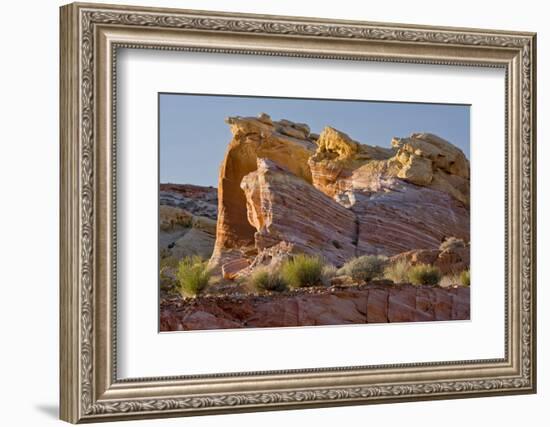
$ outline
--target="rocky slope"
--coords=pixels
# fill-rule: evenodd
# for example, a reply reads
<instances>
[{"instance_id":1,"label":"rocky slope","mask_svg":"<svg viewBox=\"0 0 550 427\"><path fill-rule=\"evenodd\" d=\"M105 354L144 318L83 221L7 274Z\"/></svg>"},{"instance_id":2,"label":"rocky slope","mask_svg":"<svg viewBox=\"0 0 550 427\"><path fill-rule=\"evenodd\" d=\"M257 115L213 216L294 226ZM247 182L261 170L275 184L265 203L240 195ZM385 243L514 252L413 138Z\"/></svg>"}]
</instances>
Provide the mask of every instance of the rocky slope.
<instances>
[{"instance_id":1,"label":"rocky slope","mask_svg":"<svg viewBox=\"0 0 550 427\"><path fill-rule=\"evenodd\" d=\"M159 228L159 247L162 257L172 257L177 260L187 256L198 255L207 259L211 257L214 247L216 232L217 206L217 189L210 187L202 187L193 185L173 184L160 184Z\"/></svg>"},{"instance_id":2,"label":"rocky slope","mask_svg":"<svg viewBox=\"0 0 550 427\"><path fill-rule=\"evenodd\" d=\"M272 295L244 295L206 296L188 300L175 299L164 301L161 307L160 331L172 331L241 328L329 325L446 320L468 320L470 316L470 295L469 288L459 287L446 288L432 287L396 286L385 283L348 287L317 288Z\"/></svg>"},{"instance_id":3,"label":"rocky slope","mask_svg":"<svg viewBox=\"0 0 550 427\"><path fill-rule=\"evenodd\" d=\"M341 131L327 126L320 135L311 134L308 126L286 120L274 121L264 113L257 117L232 117L227 120L233 135L220 169L218 195L219 205L215 249L209 265L231 273L226 277L239 277L239 269L245 271L269 258L266 252L275 248L280 252L282 245L290 251L317 253L338 267L349 257L366 254L393 256L412 250L436 250L447 237L457 237L469 243L469 162L461 150L436 135L425 133L416 133L407 138L393 138L391 149L359 144Z\"/></svg>"}]
</instances>

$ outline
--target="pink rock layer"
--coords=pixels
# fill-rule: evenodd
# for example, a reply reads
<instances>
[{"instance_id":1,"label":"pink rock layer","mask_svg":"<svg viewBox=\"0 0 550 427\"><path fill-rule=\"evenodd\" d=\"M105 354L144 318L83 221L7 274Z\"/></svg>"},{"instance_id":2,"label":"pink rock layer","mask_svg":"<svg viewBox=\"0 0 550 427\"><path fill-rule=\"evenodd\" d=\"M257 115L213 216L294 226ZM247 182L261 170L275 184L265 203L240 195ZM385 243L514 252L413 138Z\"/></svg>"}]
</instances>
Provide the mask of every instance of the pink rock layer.
<instances>
[{"instance_id":1,"label":"pink rock layer","mask_svg":"<svg viewBox=\"0 0 550 427\"><path fill-rule=\"evenodd\" d=\"M469 204L470 177L469 162L460 149L433 134L416 133L407 138L394 138L391 149L357 143L341 131L327 126L319 135L311 134L307 125L283 120L274 122L266 113L256 117L232 117L227 119L233 135L220 169L218 194L219 208L214 252L210 260L210 268L222 270L225 278L240 277L236 267L243 266L247 271L265 257L264 251L282 244L290 244L294 251L318 255L337 267L355 256L370 254L393 256L412 250L436 250L446 238L455 237L468 243L470 239Z\"/></svg>"},{"instance_id":2,"label":"pink rock layer","mask_svg":"<svg viewBox=\"0 0 550 427\"><path fill-rule=\"evenodd\" d=\"M453 198L450 194L426 187L422 187L397 179L390 179L384 183L383 190L376 193L367 194L359 192L354 194L355 202L351 208L358 220L358 253L378 254L391 256L417 248L428 249L437 249L446 238L450 236L456 237L468 242L470 238L470 230L469 211L463 203Z\"/></svg>"},{"instance_id":3,"label":"pink rock layer","mask_svg":"<svg viewBox=\"0 0 550 427\"><path fill-rule=\"evenodd\" d=\"M329 325L431 321L470 320L470 289L466 287L452 287L448 288L405 285L398 286L369 284L361 286L340 288L326 288L265 296L253 295L201 297L189 300L178 299L164 302L161 306L160 327L161 331L173 331L248 328Z\"/></svg>"},{"instance_id":4,"label":"pink rock layer","mask_svg":"<svg viewBox=\"0 0 550 427\"><path fill-rule=\"evenodd\" d=\"M247 199L248 221L256 228L255 245L258 250L267 249L281 242L291 243L296 251L317 255L321 252L326 260L335 265L341 265L348 259L355 255L357 237L354 213L339 204L304 180L292 174L286 169L267 159L258 159L258 169L243 178L241 185Z\"/></svg>"}]
</instances>

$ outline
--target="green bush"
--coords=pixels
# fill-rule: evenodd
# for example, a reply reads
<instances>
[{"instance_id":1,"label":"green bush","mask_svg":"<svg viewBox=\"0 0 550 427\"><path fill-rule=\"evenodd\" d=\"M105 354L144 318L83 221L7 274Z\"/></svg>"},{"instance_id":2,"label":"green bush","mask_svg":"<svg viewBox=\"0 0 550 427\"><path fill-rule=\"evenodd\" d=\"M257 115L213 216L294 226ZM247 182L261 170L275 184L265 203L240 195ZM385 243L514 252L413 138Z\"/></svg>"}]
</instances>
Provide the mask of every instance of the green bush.
<instances>
[{"instance_id":1,"label":"green bush","mask_svg":"<svg viewBox=\"0 0 550 427\"><path fill-rule=\"evenodd\" d=\"M369 281L373 279L381 277L383 275L384 269L387 264L387 258L382 256L372 255L366 255L354 258L347 262L339 271L340 273L351 276L355 280Z\"/></svg>"},{"instance_id":2,"label":"green bush","mask_svg":"<svg viewBox=\"0 0 550 427\"><path fill-rule=\"evenodd\" d=\"M405 259L402 259L398 261L390 264L384 270L384 277L396 283L404 283L408 282L409 278L409 271L411 268L410 262Z\"/></svg>"},{"instance_id":3,"label":"green bush","mask_svg":"<svg viewBox=\"0 0 550 427\"><path fill-rule=\"evenodd\" d=\"M204 261L200 256L195 256L191 257L186 257L179 262L176 276L179 283L179 289L182 294L186 296L196 296L204 290L208 284L211 274L208 268L207 261Z\"/></svg>"},{"instance_id":4,"label":"green bush","mask_svg":"<svg viewBox=\"0 0 550 427\"><path fill-rule=\"evenodd\" d=\"M254 271L250 277L249 282L252 288L258 291L270 291L281 292L287 289L287 285L279 273L271 271L266 268L260 268Z\"/></svg>"},{"instance_id":5,"label":"green bush","mask_svg":"<svg viewBox=\"0 0 550 427\"><path fill-rule=\"evenodd\" d=\"M324 262L318 257L302 254L298 254L284 262L281 267L281 277L290 287L302 287L315 286L321 284Z\"/></svg>"},{"instance_id":6,"label":"green bush","mask_svg":"<svg viewBox=\"0 0 550 427\"><path fill-rule=\"evenodd\" d=\"M439 268L430 265L424 264L419 264L412 267L409 271L408 277L411 282L416 285L437 285L441 279L441 273Z\"/></svg>"},{"instance_id":7,"label":"green bush","mask_svg":"<svg viewBox=\"0 0 550 427\"><path fill-rule=\"evenodd\" d=\"M469 270L465 270L460 273L460 283L464 286L470 286L470 272Z\"/></svg>"}]
</instances>

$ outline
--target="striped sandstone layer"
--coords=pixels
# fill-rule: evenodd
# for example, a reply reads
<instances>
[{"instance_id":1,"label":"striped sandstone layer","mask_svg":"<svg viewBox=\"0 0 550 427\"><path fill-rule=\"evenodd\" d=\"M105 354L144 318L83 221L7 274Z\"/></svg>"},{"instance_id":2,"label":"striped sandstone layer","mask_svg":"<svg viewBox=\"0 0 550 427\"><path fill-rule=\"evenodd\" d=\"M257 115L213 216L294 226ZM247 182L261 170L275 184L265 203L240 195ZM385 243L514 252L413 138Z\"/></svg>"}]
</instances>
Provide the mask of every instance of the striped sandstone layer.
<instances>
[{"instance_id":1,"label":"striped sandstone layer","mask_svg":"<svg viewBox=\"0 0 550 427\"><path fill-rule=\"evenodd\" d=\"M292 174L286 169L267 159L257 159L257 170L245 176L241 183L247 202L248 221L257 230L254 236L256 248L261 251L283 242L291 243L296 251L316 255L321 251L326 260L335 265L341 265L347 260L355 256L357 235L354 213L320 191L304 180Z\"/></svg>"},{"instance_id":2,"label":"striped sandstone layer","mask_svg":"<svg viewBox=\"0 0 550 427\"><path fill-rule=\"evenodd\" d=\"M160 318L160 331L168 331L297 326L331 325L431 321L466 320L470 319L470 289L466 287L453 287L445 288L425 286L415 287L410 285L394 286L386 284L370 284L354 287L309 289L291 293L264 295L244 295L206 296L184 301L179 298L161 303Z\"/></svg>"},{"instance_id":3,"label":"striped sandstone layer","mask_svg":"<svg viewBox=\"0 0 550 427\"><path fill-rule=\"evenodd\" d=\"M215 249L210 262L212 267L220 267L226 278L236 277L249 266L267 258L266 251L283 246L290 251L321 255L338 267L351 257L366 254L394 255L413 250L436 250L445 238L453 236L469 242L469 162L460 149L433 134L417 133L407 138L393 138L391 148L382 148L358 143L342 132L327 126L320 135L310 134L309 126L284 120L274 122L265 113L257 117L234 117L227 119L233 135L220 169L218 193L219 209Z\"/></svg>"},{"instance_id":4,"label":"striped sandstone layer","mask_svg":"<svg viewBox=\"0 0 550 427\"><path fill-rule=\"evenodd\" d=\"M302 124L298 124L283 120L276 122L263 113L257 118L230 117L226 119L233 135L220 168L218 183L218 216L216 242L210 264L215 267L245 256L249 257L255 253L254 242L255 229L248 221L246 197L240 185L243 177L257 169L257 158L269 159L287 168L291 173L311 184L311 173L307 163L308 159L316 151L316 145L310 137L309 126Z\"/></svg>"}]
</instances>

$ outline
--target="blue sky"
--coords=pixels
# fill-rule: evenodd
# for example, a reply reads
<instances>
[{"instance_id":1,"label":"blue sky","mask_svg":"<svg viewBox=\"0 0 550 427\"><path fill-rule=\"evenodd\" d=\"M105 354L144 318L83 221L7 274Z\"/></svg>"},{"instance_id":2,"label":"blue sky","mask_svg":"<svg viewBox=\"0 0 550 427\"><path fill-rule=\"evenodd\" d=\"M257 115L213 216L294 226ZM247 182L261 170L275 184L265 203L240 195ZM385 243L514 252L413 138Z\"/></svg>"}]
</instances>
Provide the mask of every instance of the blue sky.
<instances>
[{"instance_id":1,"label":"blue sky","mask_svg":"<svg viewBox=\"0 0 550 427\"><path fill-rule=\"evenodd\" d=\"M405 137L414 132L430 132L440 136L457 146L469 157L470 135L470 106L460 105L382 102L269 98L175 94L159 94L160 130L160 183L183 183L217 187L218 170L229 142L232 136L224 119L229 116L255 116L264 111L275 120L286 119L296 122L307 123L313 132L320 133L325 126L331 126L343 131L359 143L389 147L392 137Z\"/></svg>"}]
</instances>

